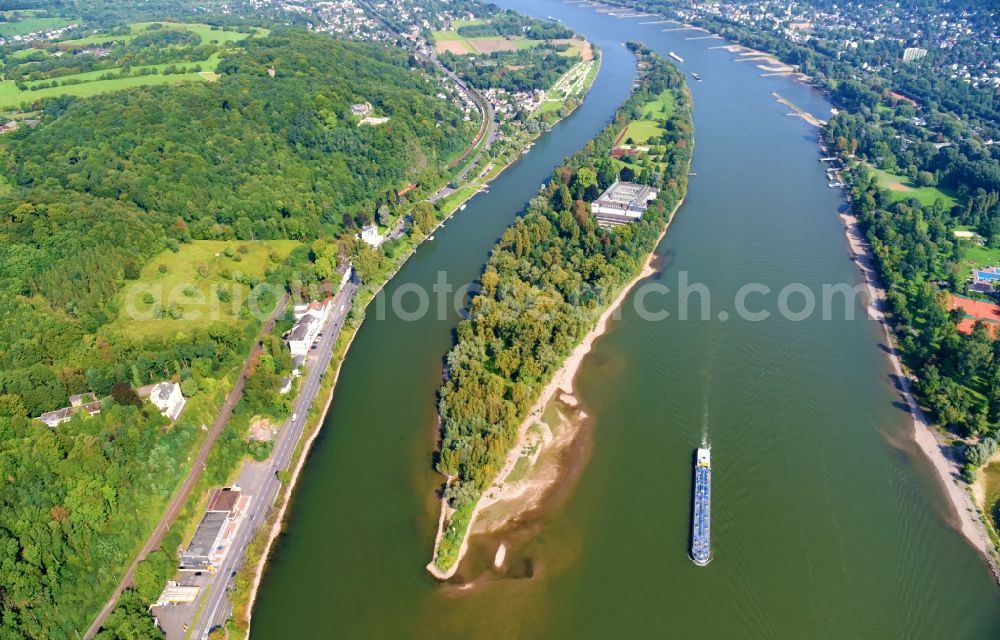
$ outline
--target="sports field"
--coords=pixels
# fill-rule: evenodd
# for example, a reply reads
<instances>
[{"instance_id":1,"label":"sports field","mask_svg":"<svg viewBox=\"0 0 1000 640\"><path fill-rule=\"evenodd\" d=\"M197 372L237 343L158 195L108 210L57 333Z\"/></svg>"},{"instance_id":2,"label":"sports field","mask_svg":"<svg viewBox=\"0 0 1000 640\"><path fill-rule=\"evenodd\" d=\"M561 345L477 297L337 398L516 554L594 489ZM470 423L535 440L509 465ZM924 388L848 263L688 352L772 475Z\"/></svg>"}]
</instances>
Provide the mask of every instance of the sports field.
<instances>
[{"instance_id":1,"label":"sports field","mask_svg":"<svg viewBox=\"0 0 1000 640\"><path fill-rule=\"evenodd\" d=\"M261 280L271 259L282 262L301 243L291 240L255 241L219 241L199 240L182 246L177 254L167 250L156 256L142 269L139 280L127 283L119 300L119 315L111 325L134 336L171 335L189 330L194 325L209 322L236 322L247 302L250 288L235 281L239 274ZM222 300L216 292L221 285L229 292L230 300ZM171 317L171 309L178 318Z\"/></svg>"},{"instance_id":2,"label":"sports field","mask_svg":"<svg viewBox=\"0 0 1000 640\"><path fill-rule=\"evenodd\" d=\"M957 328L960 333L971 334L975 322L980 319L986 320L991 326L992 331L996 337L1000 328L1000 306L983 301L966 298L949 293L949 309L961 308L963 312L963 317L959 322Z\"/></svg>"}]
</instances>

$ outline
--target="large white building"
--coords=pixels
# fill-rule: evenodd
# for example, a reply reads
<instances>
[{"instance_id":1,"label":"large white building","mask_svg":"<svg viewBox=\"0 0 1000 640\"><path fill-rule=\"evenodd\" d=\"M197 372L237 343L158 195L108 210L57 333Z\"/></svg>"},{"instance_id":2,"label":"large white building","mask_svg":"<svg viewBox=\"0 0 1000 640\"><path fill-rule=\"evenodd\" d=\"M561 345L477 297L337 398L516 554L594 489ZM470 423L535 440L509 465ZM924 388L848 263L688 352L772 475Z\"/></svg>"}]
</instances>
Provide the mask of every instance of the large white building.
<instances>
[{"instance_id":1,"label":"large white building","mask_svg":"<svg viewBox=\"0 0 1000 640\"><path fill-rule=\"evenodd\" d=\"M366 243L376 248L380 246L384 240L384 237L379 234L376 225L370 224L363 227L361 232L358 237Z\"/></svg>"},{"instance_id":2,"label":"large white building","mask_svg":"<svg viewBox=\"0 0 1000 640\"><path fill-rule=\"evenodd\" d=\"M167 381L163 381L153 386L150 392L149 398L152 403L160 410L161 414L173 421L177 420L186 402L181 392L179 384Z\"/></svg>"},{"instance_id":3,"label":"large white building","mask_svg":"<svg viewBox=\"0 0 1000 640\"><path fill-rule=\"evenodd\" d=\"M302 305L295 308L295 313L297 321L287 337L290 351L293 356L306 356L329 316L332 301L328 299L321 302L317 301L306 305Z\"/></svg>"},{"instance_id":4,"label":"large white building","mask_svg":"<svg viewBox=\"0 0 1000 640\"><path fill-rule=\"evenodd\" d=\"M658 196L658 190L652 187L628 182L616 181L596 200L591 203L591 211L601 226L616 226L633 222L641 218L648 206Z\"/></svg>"}]
</instances>

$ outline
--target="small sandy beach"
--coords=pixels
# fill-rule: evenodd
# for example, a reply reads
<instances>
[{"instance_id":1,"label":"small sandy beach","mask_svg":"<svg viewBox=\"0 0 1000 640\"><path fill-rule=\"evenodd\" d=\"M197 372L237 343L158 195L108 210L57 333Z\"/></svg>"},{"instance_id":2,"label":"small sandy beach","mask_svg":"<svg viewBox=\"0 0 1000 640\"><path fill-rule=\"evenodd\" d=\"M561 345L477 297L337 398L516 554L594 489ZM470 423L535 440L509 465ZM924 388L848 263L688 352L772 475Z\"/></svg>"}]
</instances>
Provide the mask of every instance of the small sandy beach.
<instances>
[{"instance_id":1,"label":"small sandy beach","mask_svg":"<svg viewBox=\"0 0 1000 640\"><path fill-rule=\"evenodd\" d=\"M427 566L428 571L440 580L450 579L456 573L468 549L469 538L476 531L477 519L483 511L501 501L518 503L505 516L504 521L533 508L559 477L556 473L532 474L530 481L508 484L507 480L529 443L529 429L542 421L542 415L551 400L557 399L569 407L575 407L577 400L574 394L574 380L583 362L595 343L609 328L610 320L618 315L622 303L637 283L655 273L655 251L649 255L642 271L622 287L619 293L600 316L594 327L572 352L542 391L520 426L516 443L509 451L504 464L493 482L477 503L470 517L469 529L460 547L457 559L447 571L441 571L434 563L439 543L445 531L445 524L451 515L451 509L442 497L440 519L431 562ZM576 419L561 418L558 433L548 439L543 435L541 439L531 442L537 449L568 446L574 440L586 417L581 411ZM656 247L662 241L674 217L684 201L683 197L673 209L668 222L656 241ZM490 528L496 528L504 522L492 522Z\"/></svg>"}]
</instances>

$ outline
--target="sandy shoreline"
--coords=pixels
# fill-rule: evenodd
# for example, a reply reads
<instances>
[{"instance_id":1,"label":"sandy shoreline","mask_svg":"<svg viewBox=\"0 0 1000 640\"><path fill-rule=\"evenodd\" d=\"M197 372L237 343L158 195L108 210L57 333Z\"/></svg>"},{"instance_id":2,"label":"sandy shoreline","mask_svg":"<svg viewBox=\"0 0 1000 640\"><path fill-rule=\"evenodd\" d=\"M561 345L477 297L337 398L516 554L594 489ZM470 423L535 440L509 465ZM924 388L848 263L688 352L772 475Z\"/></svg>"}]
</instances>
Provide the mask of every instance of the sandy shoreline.
<instances>
[{"instance_id":1,"label":"sandy shoreline","mask_svg":"<svg viewBox=\"0 0 1000 640\"><path fill-rule=\"evenodd\" d=\"M442 496L441 513L431 561L426 568L437 579L446 580L454 576L468 550L469 540L476 525L477 517L486 509L500 502L520 499L527 490L527 486L505 488L506 481L521 456L526 444L529 429L541 419L545 408L558 393L568 405L576 404L574 393L574 380L585 358L595 343L609 328L609 321L620 313L621 304L637 283L655 273L655 249L665 236L678 210L684 202L684 197L675 206L641 272L623 286L618 295L601 314L594 327L571 353L544 388L519 427L516 443L508 453L503 466L490 486L484 493L473 509L466 534L459 549L457 558L447 571L441 571L435 564L439 545L445 531L444 523L453 512ZM563 428L558 441L564 445L573 441L576 432L569 427L575 424L579 429L579 422L562 420ZM544 492L547 486L538 486L536 482L529 487ZM534 505L525 503L517 510L524 512Z\"/></svg>"},{"instance_id":2,"label":"sandy shoreline","mask_svg":"<svg viewBox=\"0 0 1000 640\"><path fill-rule=\"evenodd\" d=\"M811 82L811 77L800 71L797 66L784 63L774 55L734 43L710 47L708 49L721 49L740 55L733 62L757 62L757 68L763 71L761 77L784 76L790 76L800 81L807 83Z\"/></svg>"},{"instance_id":3,"label":"sandy shoreline","mask_svg":"<svg viewBox=\"0 0 1000 640\"><path fill-rule=\"evenodd\" d=\"M305 464L313 443L321 430L334 395L342 366L363 322L354 329L344 351L344 355L338 364L331 387L324 404L317 426L304 442L301 452L290 475L287 489L283 494L279 494L280 502L274 523L270 529L267 540L259 561L254 570L254 577L246 608L246 619L248 627L252 618L252 612L264 573L274 542L284 528L284 518L300 473ZM482 187L455 204L452 208L424 237L398 266L382 283L374 292L365 309L393 278L419 247L426 242L449 220L460 211L461 207L484 189L488 189L494 180L521 159L521 154L515 154L510 161L484 180ZM562 122L566 118L560 118L555 124ZM597 57L599 65L603 57ZM540 133L535 139L541 137Z\"/></svg>"},{"instance_id":4,"label":"sandy shoreline","mask_svg":"<svg viewBox=\"0 0 1000 640\"><path fill-rule=\"evenodd\" d=\"M841 217L845 227L845 233L856 264L864 276L869 296L868 314L874 319L879 321L887 342L887 356L893 367L898 391L909 409L912 419L914 442L931 463L949 499L955 527L982 556L999 583L1000 571L996 557L996 551L980 512L967 489L968 485L961 478L961 465L948 455L949 447L942 436L926 418L914 396L910 377L904 371L884 309L886 302L885 291L881 284L868 243L855 216L842 212Z\"/></svg>"}]
</instances>

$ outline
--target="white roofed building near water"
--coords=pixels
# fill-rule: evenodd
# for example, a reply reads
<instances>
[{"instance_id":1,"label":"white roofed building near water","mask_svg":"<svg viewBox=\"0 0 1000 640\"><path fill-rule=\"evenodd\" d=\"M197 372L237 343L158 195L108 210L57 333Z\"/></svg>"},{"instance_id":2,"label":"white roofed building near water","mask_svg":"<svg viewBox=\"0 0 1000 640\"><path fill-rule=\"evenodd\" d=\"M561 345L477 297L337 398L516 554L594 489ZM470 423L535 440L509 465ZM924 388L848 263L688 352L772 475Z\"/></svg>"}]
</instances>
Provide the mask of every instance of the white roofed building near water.
<instances>
[{"instance_id":1,"label":"white roofed building near water","mask_svg":"<svg viewBox=\"0 0 1000 640\"><path fill-rule=\"evenodd\" d=\"M658 190L650 186L627 182L616 181L597 199L591 203L591 211L601 226L616 226L636 221L642 217L649 205L658 196Z\"/></svg>"}]
</instances>

